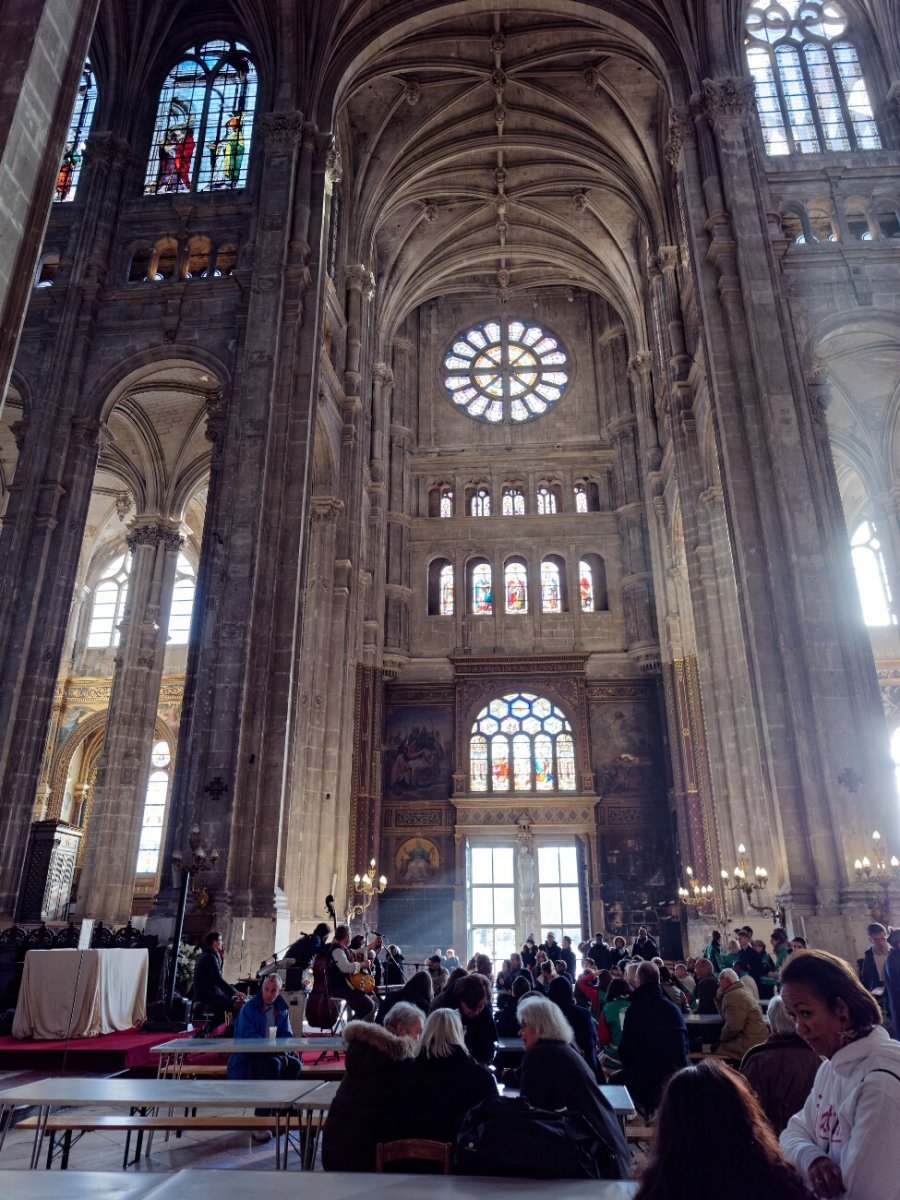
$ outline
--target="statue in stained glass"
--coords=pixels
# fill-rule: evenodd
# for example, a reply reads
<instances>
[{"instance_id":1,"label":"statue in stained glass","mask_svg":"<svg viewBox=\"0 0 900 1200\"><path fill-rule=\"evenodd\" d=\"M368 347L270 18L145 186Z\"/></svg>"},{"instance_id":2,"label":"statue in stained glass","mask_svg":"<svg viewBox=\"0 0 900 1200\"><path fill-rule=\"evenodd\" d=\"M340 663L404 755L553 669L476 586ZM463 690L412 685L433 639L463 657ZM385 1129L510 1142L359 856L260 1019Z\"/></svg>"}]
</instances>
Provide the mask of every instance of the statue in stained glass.
<instances>
[{"instance_id":1,"label":"statue in stained glass","mask_svg":"<svg viewBox=\"0 0 900 1200\"><path fill-rule=\"evenodd\" d=\"M582 611L589 612L594 610L594 598L593 573L590 564L582 560L579 563L579 582Z\"/></svg>"},{"instance_id":2,"label":"statue in stained glass","mask_svg":"<svg viewBox=\"0 0 900 1200\"><path fill-rule=\"evenodd\" d=\"M511 613L527 613L527 578L524 564L517 562L508 563L505 570L506 600L506 612Z\"/></svg>"},{"instance_id":3,"label":"statue in stained glass","mask_svg":"<svg viewBox=\"0 0 900 1200\"><path fill-rule=\"evenodd\" d=\"M89 59L84 65L70 122L68 134L55 184L55 201L62 202L74 200L83 159L97 98L97 89L94 75Z\"/></svg>"},{"instance_id":4,"label":"statue in stained glass","mask_svg":"<svg viewBox=\"0 0 900 1200\"><path fill-rule=\"evenodd\" d=\"M479 563L472 571L472 609L474 614L492 614L492 608L491 567L485 563Z\"/></svg>"}]
</instances>

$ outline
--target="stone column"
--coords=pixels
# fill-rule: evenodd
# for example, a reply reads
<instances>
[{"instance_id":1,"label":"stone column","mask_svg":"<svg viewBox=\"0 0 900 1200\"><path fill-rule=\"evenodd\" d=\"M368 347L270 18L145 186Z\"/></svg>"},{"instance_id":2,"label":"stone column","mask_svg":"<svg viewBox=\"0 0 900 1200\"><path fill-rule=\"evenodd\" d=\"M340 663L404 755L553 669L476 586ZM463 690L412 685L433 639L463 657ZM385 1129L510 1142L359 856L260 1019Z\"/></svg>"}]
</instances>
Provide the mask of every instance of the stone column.
<instances>
[{"instance_id":1,"label":"stone column","mask_svg":"<svg viewBox=\"0 0 900 1200\"><path fill-rule=\"evenodd\" d=\"M5 0L0 11L0 148L0 254L0 406L4 399L42 243L78 85L100 0Z\"/></svg>"},{"instance_id":2,"label":"stone column","mask_svg":"<svg viewBox=\"0 0 900 1200\"><path fill-rule=\"evenodd\" d=\"M130 918L137 858L167 636L168 617L172 599L178 555L184 542L176 524L138 517L126 539L132 556L125 610L115 662L106 729L100 758L79 886L78 909L80 916L94 917L108 924L123 924Z\"/></svg>"}]
</instances>

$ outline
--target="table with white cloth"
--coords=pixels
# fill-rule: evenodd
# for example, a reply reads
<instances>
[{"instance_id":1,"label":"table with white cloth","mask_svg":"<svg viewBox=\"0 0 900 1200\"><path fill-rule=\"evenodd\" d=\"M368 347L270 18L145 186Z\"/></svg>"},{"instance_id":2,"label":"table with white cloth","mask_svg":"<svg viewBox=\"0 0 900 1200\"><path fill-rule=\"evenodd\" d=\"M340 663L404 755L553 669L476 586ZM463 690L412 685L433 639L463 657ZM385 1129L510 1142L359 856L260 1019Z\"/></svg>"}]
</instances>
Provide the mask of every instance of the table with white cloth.
<instances>
[{"instance_id":1,"label":"table with white cloth","mask_svg":"<svg viewBox=\"0 0 900 1200\"><path fill-rule=\"evenodd\" d=\"M146 995L149 961L147 948L135 949L81 949L30 950L26 955L21 987L12 1030L13 1037L52 1040L89 1037L131 1029L146 1018Z\"/></svg>"}]
</instances>

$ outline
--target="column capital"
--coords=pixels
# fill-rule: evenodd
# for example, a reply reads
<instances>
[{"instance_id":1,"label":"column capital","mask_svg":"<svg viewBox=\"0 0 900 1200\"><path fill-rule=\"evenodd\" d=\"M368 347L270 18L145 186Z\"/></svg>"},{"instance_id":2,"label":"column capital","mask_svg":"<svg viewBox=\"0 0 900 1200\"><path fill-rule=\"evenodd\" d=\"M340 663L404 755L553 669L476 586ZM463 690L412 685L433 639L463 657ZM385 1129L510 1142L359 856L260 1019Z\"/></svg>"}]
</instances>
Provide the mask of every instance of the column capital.
<instances>
[{"instance_id":1,"label":"column capital","mask_svg":"<svg viewBox=\"0 0 900 1200\"><path fill-rule=\"evenodd\" d=\"M342 181L343 175L341 152L336 140L333 140L326 154L325 165L325 172L326 178L331 185L338 184Z\"/></svg>"},{"instance_id":2,"label":"column capital","mask_svg":"<svg viewBox=\"0 0 900 1200\"><path fill-rule=\"evenodd\" d=\"M310 500L312 521L333 523L343 514L345 506L342 500L333 497L323 496L315 496Z\"/></svg>"},{"instance_id":3,"label":"column capital","mask_svg":"<svg viewBox=\"0 0 900 1200\"><path fill-rule=\"evenodd\" d=\"M755 94L755 82L751 77L741 76L718 79L703 79L703 95L696 107L698 112L703 115L715 129L720 130L735 123L743 125L747 122L754 106Z\"/></svg>"},{"instance_id":4,"label":"column capital","mask_svg":"<svg viewBox=\"0 0 900 1200\"><path fill-rule=\"evenodd\" d=\"M126 537L126 544L133 553L139 546L165 547L180 551L184 547L185 540L178 528L155 521L144 523L136 519Z\"/></svg>"},{"instance_id":5,"label":"column capital","mask_svg":"<svg viewBox=\"0 0 900 1200\"><path fill-rule=\"evenodd\" d=\"M348 288L352 291L357 291L367 300L373 299L375 292L375 274L363 264L354 264L346 266L345 277Z\"/></svg>"},{"instance_id":6,"label":"column capital","mask_svg":"<svg viewBox=\"0 0 900 1200\"><path fill-rule=\"evenodd\" d=\"M668 135L664 150L665 156L673 169L678 167L682 152L686 146L694 144L696 137L695 127L689 111L685 110L673 109L669 114Z\"/></svg>"},{"instance_id":7,"label":"column capital","mask_svg":"<svg viewBox=\"0 0 900 1200\"><path fill-rule=\"evenodd\" d=\"M383 386L392 387L394 382L394 378L392 368L385 362L377 362L372 365L373 378L375 382Z\"/></svg>"},{"instance_id":8,"label":"column capital","mask_svg":"<svg viewBox=\"0 0 900 1200\"><path fill-rule=\"evenodd\" d=\"M272 154L291 154L299 145L303 135L304 126L303 113L299 111L276 111L263 114L257 119L257 127L262 135L266 151Z\"/></svg>"},{"instance_id":9,"label":"column capital","mask_svg":"<svg viewBox=\"0 0 900 1200\"><path fill-rule=\"evenodd\" d=\"M630 379L634 380L641 377L645 377L649 375L652 369L653 358L650 350L640 350L628 360L627 367L627 374Z\"/></svg>"},{"instance_id":10,"label":"column capital","mask_svg":"<svg viewBox=\"0 0 900 1200\"><path fill-rule=\"evenodd\" d=\"M673 270L677 267L680 255L679 247L675 245L660 245L657 251L657 259L660 269L664 271Z\"/></svg>"},{"instance_id":11,"label":"column capital","mask_svg":"<svg viewBox=\"0 0 900 1200\"><path fill-rule=\"evenodd\" d=\"M114 442L114 436L107 423L91 418L74 418L71 423L74 432L80 436L83 443L86 447L93 450L102 451Z\"/></svg>"},{"instance_id":12,"label":"column capital","mask_svg":"<svg viewBox=\"0 0 900 1200\"><path fill-rule=\"evenodd\" d=\"M131 147L127 140L114 136L110 131L99 131L90 135L86 143L84 155L85 165L103 165L109 167L116 166L122 168L126 167L131 159Z\"/></svg>"}]
</instances>

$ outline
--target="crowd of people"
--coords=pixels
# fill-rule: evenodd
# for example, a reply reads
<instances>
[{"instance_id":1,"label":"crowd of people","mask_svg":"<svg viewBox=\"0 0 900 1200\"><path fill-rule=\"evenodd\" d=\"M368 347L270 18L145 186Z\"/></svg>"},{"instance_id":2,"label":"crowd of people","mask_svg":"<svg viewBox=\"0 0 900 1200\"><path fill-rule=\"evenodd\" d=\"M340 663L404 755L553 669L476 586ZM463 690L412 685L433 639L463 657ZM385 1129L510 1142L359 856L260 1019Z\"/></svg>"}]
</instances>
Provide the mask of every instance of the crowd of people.
<instances>
[{"instance_id":1,"label":"crowd of people","mask_svg":"<svg viewBox=\"0 0 900 1200\"><path fill-rule=\"evenodd\" d=\"M531 938L495 972L492 960L481 953L462 966L454 954L437 952L379 1002L360 992L366 1004L348 1004L346 1069L323 1133L323 1164L327 1170L372 1170L377 1143L416 1136L454 1143L467 1113L503 1085L516 1087L535 1108L579 1113L607 1152L606 1164L630 1162L619 1125L598 1084L622 1083L655 1131L650 1155L640 1174L639 1200L718 1197L724 1171L730 1197L847 1197L851 1200L883 1200L900 1192L900 1026L900 933L872 923L867 930L871 946L855 968L777 927L765 945L746 925L726 940L715 930L701 956L666 965L646 927L631 942L598 934L573 950L571 938L548 934L540 946ZM291 1035L278 977L271 973L256 996L239 1006L236 1034L242 1037ZM350 930L340 925L331 940L313 948L324 956L329 985L341 996L359 962L379 957L380 943L351 945ZM290 1078L300 1063L273 1052L273 1056L231 1056L230 1077ZM519 1037L525 1055L498 1048L499 1039ZM222 944L214 937L206 951L217 955ZM223 989L221 1004L241 1003ZM200 975L206 981L215 972L207 961ZM403 962L398 948L390 947L390 960Z\"/></svg>"}]
</instances>

